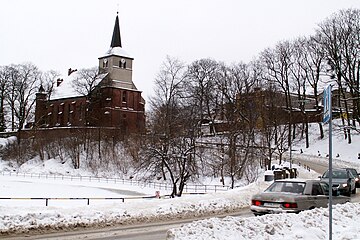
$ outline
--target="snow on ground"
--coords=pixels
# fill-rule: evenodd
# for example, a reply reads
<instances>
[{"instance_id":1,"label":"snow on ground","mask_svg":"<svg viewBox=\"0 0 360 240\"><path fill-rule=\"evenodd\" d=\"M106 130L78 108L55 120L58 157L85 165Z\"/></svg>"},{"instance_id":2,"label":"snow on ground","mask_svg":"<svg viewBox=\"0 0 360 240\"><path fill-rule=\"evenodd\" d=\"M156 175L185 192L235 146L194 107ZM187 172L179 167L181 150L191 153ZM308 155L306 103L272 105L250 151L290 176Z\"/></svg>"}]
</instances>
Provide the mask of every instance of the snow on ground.
<instances>
[{"instance_id":1,"label":"snow on ground","mask_svg":"<svg viewBox=\"0 0 360 240\"><path fill-rule=\"evenodd\" d=\"M343 132L339 130L336 126L339 121L334 119L334 127L332 139L332 157L334 162L342 162L356 164L360 167L360 161L359 157L360 151L360 133L356 134L353 131L352 138L352 144L348 144L347 141L344 137ZM296 155L304 155L314 157L317 159L327 160L329 152L329 140L328 127L326 124L324 127L324 139L321 139L318 137L319 133L319 128L317 124L311 124L309 128L310 136L310 144L309 148L305 148L304 140L294 142L293 150ZM302 149L303 154L299 154Z\"/></svg>"},{"instance_id":2,"label":"snow on ground","mask_svg":"<svg viewBox=\"0 0 360 240\"><path fill-rule=\"evenodd\" d=\"M59 229L72 227L81 225L86 226L94 224L131 223L143 221L147 222L151 221L178 218L189 216L199 216L204 215L210 212L217 213L222 213L229 212L249 206L250 198L253 194L262 190L269 184L262 181L244 187L220 193L215 193L203 195L187 195L180 198L170 199L127 199L124 203L120 201L96 200L91 200L90 205L87 205L85 200L68 201L58 200L50 200L47 208L43 200L0 200L0 232L26 232L31 229ZM30 197L35 196L68 197L72 195L76 192L76 196L84 197L85 196L119 197L130 194L119 190L128 187L124 185L110 186L100 187L98 183L86 183L86 187L82 182L74 183L70 185L56 183L52 180L39 179L16 177L0 176L0 197L11 195L15 197L21 196ZM138 197L141 197L144 189L134 188L131 196L134 196L134 191L139 191Z\"/></svg>"},{"instance_id":3,"label":"snow on ground","mask_svg":"<svg viewBox=\"0 0 360 240\"><path fill-rule=\"evenodd\" d=\"M167 234L167 240L177 240L183 239L190 240L206 240L210 239L233 240L248 240L252 239L256 240L261 239L274 240L307 239L311 240L322 239L328 239L328 208L319 208L314 210L304 211L298 214L273 214L257 217L242 218L236 217L227 217L223 219L213 218L194 222L175 229L169 230ZM333 239L340 240L350 240L360 239L360 226L358 223L358 217L360 213L360 203L348 203L343 205L335 205L333 209Z\"/></svg>"},{"instance_id":4,"label":"snow on ground","mask_svg":"<svg viewBox=\"0 0 360 240\"><path fill-rule=\"evenodd\" d=\"M201 195L185 195L181 198L169 199L164 198L158 199L143 199L144 195L153 195L157 189L118 183L109 183L94 181L67 180L48 178L39 178L36 173L32 176L19 174L0 175L0 197L18 197L29 198L33 197L56 198L82 197L86 198L107 197L125 197L125 203L120 200L91 200L88 206L86 200L49 200L47 207L44 200L0 200L0 233L25 232L36 229L40 231L55 229L66 229L77 226L103 225L119 223L123 224L141 222L147 222L166 219L183 218L190 216L200 216L212 213L228 213L248 206L252 195L265 189L270 183L262 180L247 186L224 192ZM42 172L63 172L62 168L68 169L65 165L53 160L44 161ZM316 173L299 167L299 175L303 178L311 178L318 175ZM11 169L6 162L0 162L0 172L6 169L8 174ZM26 168L31 172L30 164L26 164ZM39 167L37 162L33 162L35 168ZM168 193L161 190L161 195ZM136 197L136 199L126 199Z\"/></svg>"},{"instance_id":5,"label":"snow on ground","mask_svg":"<svg viewBox=\"0 0 360 240\"><path fill-rule=\"evenodd\" d=\"M42 231L53 229L67 229L77 226L106 225L118 223L127 223L146 222L192 216L202 216L211 213L227 213L239 209L249 207L250 199L252 195L265 189L270 183L263 181L263 176L255 183L224 192L201 195L186 195L180 198L169 199L165 198L157 199L145 199L143 195L153 195L157 189L114 183L75 181L29 177L1 175L2 172L85 175L90 173L84 170L75 170L67 163L61 164L59 160L53 159L43 162L35 159L21 166L0 160L0 197L50 197L54 198L71 197L136 197L136 199L116 200L91 200L88 206L86 200L49 200L49 206L45 206L44 200L0 200L0 235L15 232L27 232L35 229ZM328 223L328 209L316 209L298 214L280 214L246 218L232 217L227 217L223 219L213 218L195 222L168 231L168 239L280 239L327 239ZM333 217L333 239L360 239L360 228L357 217L360 213L360 203L349 203L347 204L334 206ZM335 165L360 167L358 157L360 136L353 136L353 144L349 145L337 137L333 138L334 152L333 160ZM328 138L317 140L307 149L303 148L303 154L293 152L296 157L310 158L315 161L326 162L327 146ZM319 174L299 167L299 178L316 178ZM302 145L294 144L294 149L300 149ZM161 195L167 194L161 189Z\"/></svg>"}]
</instances>

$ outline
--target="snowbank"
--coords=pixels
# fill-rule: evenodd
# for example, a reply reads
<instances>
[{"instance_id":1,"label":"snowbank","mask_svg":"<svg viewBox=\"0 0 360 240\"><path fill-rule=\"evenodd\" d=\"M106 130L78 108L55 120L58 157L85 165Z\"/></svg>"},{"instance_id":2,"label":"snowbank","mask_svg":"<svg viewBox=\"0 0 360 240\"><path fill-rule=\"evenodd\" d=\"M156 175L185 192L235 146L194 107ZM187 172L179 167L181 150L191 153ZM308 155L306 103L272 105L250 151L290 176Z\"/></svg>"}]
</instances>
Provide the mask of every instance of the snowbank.
<instances>
[{"instance_id":1,"label":"snowbank","mask_svg":"<svg viewBox=\"0 0 360 240\"><path fill-rule=\"evenodd\" d=\"M27 232L31 230L42 231L54 229L67 229L82 226L89 226L94 225L98 226L116 224L126 224L140 222L160 221L197 216L205 216L211 213L228 213L249 206L250 199L252 195L264 189L270 183L259 182L243 187L225 192L202 195L187 195L180 198L166 199L135 200L124 203L120 202L109 204L99 204L87 206L85 203L71 207L45 206L38 206L30 207L26 204L10 207L4 206L0 206L0 233ZM34 182L32 186L36 185Z\"/></svg>"},{"instance_id":2,"label":"snowbank","mask_svg":"<svg viewBox=\"0 0 360 240\"><path fill-rule=\"evenodd\" d=\"M182 227L169 230L167 234L167 240L206 240L210 239L233 240L265 239L270 240L293 239L323 240L328 239L328 208L318 208L316 209L302 212L298 214L273 214L257 217L244 218L236 217L227 217L223 219L214 218L198 221L182 226ZM360 239L360 225L357 218L360 213L360 203L349 203L342 205L335 205L333 209L333 239L341 240Z\"/></svg>"}]
</instances>

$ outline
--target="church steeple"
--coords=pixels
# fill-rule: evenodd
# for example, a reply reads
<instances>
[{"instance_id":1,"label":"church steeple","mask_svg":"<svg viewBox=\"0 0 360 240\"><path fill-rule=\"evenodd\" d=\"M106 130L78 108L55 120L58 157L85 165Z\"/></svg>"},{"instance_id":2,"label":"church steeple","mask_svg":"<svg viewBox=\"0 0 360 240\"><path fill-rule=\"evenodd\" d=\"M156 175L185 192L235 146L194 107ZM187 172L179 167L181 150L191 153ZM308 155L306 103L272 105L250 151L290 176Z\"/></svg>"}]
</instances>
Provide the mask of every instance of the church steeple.
<instances>
[{"instance_id":1,"label":"church steeple","mask_svg":"<svg viewBox=\"0 0 360 240\"><path fill-rule=\"evenodd\" d=\"M118 47L122 47L120 33L119 19L117 14L116 18L115 23L114 29L113 32L113 34L110 48Z\"/></svg>"},{"instance_id":2,"label":"church steeple","mask_svg":"<svg viewBox=\"0 0 360 240\"><path fill-rule=\"evenodd\" d=\"M107 78L111 81L112 86L117 87L137 90L132 80L132 70L133 62L134 58L125 51L122 47L120 34L119 19L118 14L116 17L110 48L103 56L99 58L99 71L102 73L108 73Z\"/></svg>"},{"instance_id":3,"label":"church steeple","mask_svg":"<svg viewBox=\"0 0 360 240\"><path fill-rule=\"evenodd\" d=\"M110 48L105 54L105 55L99 58L100 59L111 56L119 56L125 58L132 59L133 61L133 57L126 52L122 47L120 31L119 20L118 13L116 16L114 28L113 32L112 37Z\"/></svg>"}]
</instances>

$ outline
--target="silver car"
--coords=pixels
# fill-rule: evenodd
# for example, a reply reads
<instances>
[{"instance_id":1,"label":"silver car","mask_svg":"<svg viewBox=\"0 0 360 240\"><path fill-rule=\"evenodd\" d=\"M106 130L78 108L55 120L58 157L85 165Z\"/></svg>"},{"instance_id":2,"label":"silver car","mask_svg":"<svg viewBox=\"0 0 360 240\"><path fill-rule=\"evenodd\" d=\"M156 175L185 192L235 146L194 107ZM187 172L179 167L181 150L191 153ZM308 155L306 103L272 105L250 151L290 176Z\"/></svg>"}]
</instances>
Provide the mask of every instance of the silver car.
<instances>
[{"instance_id":1,"label":"silver car","mask_svg":"<svg viewBox=\"0 0 360 240\"><path fill-rule=\"evenodd\" d=\"M318 207L328 207L329 191L329 187L327 183L319 180L310 180L288 179L283 180L278 180L273 182L264 192L257 194L252 197L250 210L256 215L261 215L269 213L297 213L303 210L312 209ZM334 204L349 202L351 198L343 196L339 196L335 190L333 200Z\"/></svg>"},{"instance_id":2,"label":"silver car","mask_svg":"<svg viewBox=\"0 0 360 240\"><path fill-rule=\"evenodd\" d=\"M355 178L351 172L349 170L345 169L333 169L332 172L332 184L333 190L339 191L341 195L342 194L350 197L352 192L354 195L356 192L356 183ZM328 170L320 177L321 181L327 182L329 182L329 170Z\"/></svg>"},{"instance_id":3,"label":"silver car","mask_svg":"<svg viewBox=\"0 0 360 240\"><path fill-rule=\"evenodd\" d=\"M360 182L359 175L356 169L352 168L344 168L347 170L351 172L355 179L355 184L356 188L360 188Z\"/></svg>"}]
</instances>

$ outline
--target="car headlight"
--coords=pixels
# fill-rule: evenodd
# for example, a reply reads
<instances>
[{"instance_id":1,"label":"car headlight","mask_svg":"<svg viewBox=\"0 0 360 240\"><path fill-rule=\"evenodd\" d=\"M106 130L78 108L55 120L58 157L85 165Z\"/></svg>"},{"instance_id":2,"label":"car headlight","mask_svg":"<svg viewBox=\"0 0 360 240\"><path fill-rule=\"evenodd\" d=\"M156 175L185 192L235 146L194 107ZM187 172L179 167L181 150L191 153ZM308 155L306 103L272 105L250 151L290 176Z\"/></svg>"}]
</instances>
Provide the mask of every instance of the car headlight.
<instances>
[{"instance_id":1,"label":"car headlight","mask_svg":"<svg viewBox=\"0 0 360 240\"><path fill-rule=\"evenodd\" d=\"M347 187L347 183L343 183L342 186L343 188Z\"/></svg>"}]
</instances>

